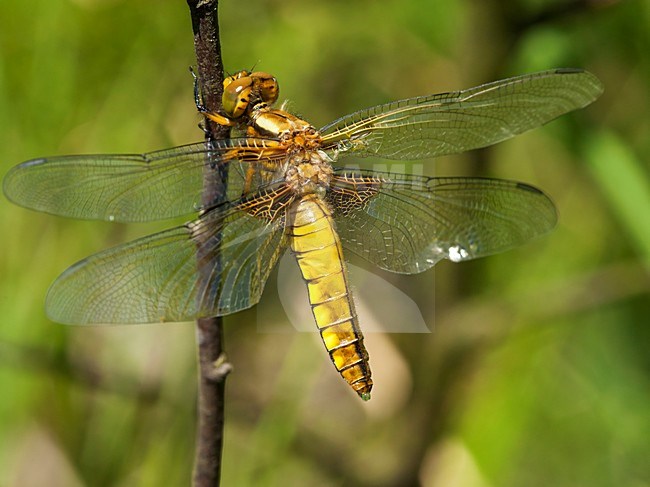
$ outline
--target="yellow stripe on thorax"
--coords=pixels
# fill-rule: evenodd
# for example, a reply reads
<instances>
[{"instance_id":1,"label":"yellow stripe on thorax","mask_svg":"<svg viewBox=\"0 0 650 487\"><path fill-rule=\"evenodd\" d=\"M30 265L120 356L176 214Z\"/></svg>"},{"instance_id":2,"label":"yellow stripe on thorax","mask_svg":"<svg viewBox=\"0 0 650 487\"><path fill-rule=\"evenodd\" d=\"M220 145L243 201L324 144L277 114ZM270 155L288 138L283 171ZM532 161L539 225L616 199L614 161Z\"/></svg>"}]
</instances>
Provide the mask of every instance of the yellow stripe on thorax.
<instances>
[{"instance_id":1,"label":"yellow stripe on thorax","mask_svg":"<svg viewBox=\"0 0 650 487\"><path fill-rule=\"evenodd\" d=\"M315 320L325 345L335 366L342 376L363 399L369 399L372 382L367 353L363 344L363 336L360 329L349 287L346 267L343 259L340 239L335 229L330 210L325 201L315 194L308 194L292 206L289 233L291 249L295 254L302 274L307 284L310 302Z\"/></svg>"}]
</instances>

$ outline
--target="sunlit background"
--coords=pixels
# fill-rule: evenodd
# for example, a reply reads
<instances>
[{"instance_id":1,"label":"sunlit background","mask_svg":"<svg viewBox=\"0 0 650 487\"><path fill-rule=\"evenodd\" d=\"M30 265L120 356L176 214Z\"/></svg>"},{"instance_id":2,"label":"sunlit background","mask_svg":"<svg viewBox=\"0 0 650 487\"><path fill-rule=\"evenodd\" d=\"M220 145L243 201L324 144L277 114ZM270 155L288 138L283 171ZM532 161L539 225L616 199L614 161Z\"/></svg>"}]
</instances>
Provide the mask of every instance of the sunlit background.
<instances>
[{"instance_id":1,"label":"sunlit background","mask_svg":"<svg viewBox=\"0 0 650 487\"><path fill-rule=\"evenodd\" d=\"M230 72L253 67L276 74L291 110L319 127L354 110L401 98L471 87L491 80L556 67L584 67L604 81L606 92L593 106L493 148L424 163L430 175L480 175L520 180L543 188L557 203L561 219L555 232L506 254L462 264L441 262L433 273L401 278L378 274L417 305L431 333L369 333L366 339L376 382L372 400L364 405L335 372L316 333L293 332L279 301L276 275L272 276L260 307L226 318L226 349L235 370L228 379L223 486L442 486L447 487L528 486L650 486L650 95L650 4L647 0L387 1L220 1L224 63ZM196 413L194 325L178 324L84 328L53 324L44 315L43 304L48 285L70 264L94 252L174 224L130 226L66 220L17 208L3 198L0 204L0 486L188 486L192 468ZM188 66L195 63L188 9L183 0L35 0L0 3L0 177L16 163L39 156L94 152L142 152L201 140ZM361 280L354 283L370 316L377 302Z\"/></svg>"}]
</instances>

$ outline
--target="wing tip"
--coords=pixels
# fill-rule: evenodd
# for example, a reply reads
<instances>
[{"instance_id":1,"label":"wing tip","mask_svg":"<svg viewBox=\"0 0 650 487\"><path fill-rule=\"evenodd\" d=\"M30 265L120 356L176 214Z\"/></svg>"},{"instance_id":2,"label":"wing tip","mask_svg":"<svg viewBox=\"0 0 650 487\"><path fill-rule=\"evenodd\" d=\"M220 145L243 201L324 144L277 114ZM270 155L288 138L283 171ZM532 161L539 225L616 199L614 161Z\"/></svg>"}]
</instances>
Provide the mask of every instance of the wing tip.
<instances>
[{"instance_id":1,"label":"wing tip","mask_svg":"<svg viewBox=\"0 0 650 487\"><path fill-rule=\"evenodd\" d=\"M557 68L553 70L553 73L561 75L580 75L584 77L589 79L591 86L592 90L591 92L592 96L591 101L593 101L599 97L604 91L604 86L601 80L597 76L590 72L582 68L563 67L565 68Z\"/></svg>"},{"instance_id":2,"label":"wing tip","mask_svg":"<svg viewBox=\"0 0 650 487\"><path fill-rule=\"evenodd\" d=\"M564 67L560 68L557 68L553 71L557 74L574 74L587 73L587 71L582 68Z\"/></svg>"},{"instance_id":3,"label":"wing tip","mask_svg":"<svg viewBox=\"0 0 650 487\"><path fill-rule=\"evenodd\" d=\"M550 196L539 188L529 184L521 182L515 182L516 188L533 194L542 198L545 202L544 207L547 214L547 224L548 222L546 233L550 232L557 224L559 215L557 208Z\"/></svg>"},{"instance_id":4,"label":"wing tip","mask_svg":"<svg viewBox=\"0 0 650 487\"><path fill-rule=\"evenodd\" d=\"M10 168L3 178L3 193L9 201L19 206L27 207L24 202L21 202L21 198L18 196L22 193L22 189L23 184L20 183L20 176L21 172L33 166L39 165L45 162L45 158L39 158L24 162Z\"/></svg>"},{"instance_id":5,"label":"wing tip","mask_svg":"<svg viewBox=\"0 0 650 487\"><path fill-rule=\"evenodd\" d=\"M542 190L536 187L526 183L520 182L516 182L516 188L531 192L535 194L546 196L547 196Z\"/></svg>"}]
</instances>

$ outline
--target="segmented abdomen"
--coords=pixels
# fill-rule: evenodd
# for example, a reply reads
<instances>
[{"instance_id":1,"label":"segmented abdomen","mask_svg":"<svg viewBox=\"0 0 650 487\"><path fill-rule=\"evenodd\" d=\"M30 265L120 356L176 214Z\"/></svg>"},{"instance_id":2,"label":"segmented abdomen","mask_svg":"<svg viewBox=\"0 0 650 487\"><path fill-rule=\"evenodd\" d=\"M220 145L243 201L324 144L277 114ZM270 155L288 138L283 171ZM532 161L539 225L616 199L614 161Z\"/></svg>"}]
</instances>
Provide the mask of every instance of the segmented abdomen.
<instances>
[{"instance_id":1,"label":"segmented abdomen","mask_svg":"<svg viewBox=\"0 0 650 487\"><path fill-rule=\"evenodd\" d=\"M337 370L363 400L369 400L372 386L371 373L368 362L368 355L363 343L363 336L359 326L349 287L346 267L343 258L340 240L335 228L328 204L315 194L308 194L291 207L288 230L291 248L296 256L301 272L307 284L312 311L324 343Z\"/></svg>"}]
</instances>

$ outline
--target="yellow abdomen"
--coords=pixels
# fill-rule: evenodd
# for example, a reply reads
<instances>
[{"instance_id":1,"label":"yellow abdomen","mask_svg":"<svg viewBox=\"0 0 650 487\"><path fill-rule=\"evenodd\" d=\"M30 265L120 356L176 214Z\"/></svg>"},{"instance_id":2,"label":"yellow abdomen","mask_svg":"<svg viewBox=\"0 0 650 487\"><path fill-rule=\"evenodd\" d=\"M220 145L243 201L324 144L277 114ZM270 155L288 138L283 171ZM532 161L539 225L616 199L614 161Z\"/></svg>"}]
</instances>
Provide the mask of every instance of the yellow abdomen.
<instances>
[{"instance_id":1,"label":"yellow abdomen","mask_svg":"<svg viewBox=\"0 0 650 487\"><path fill-rule=\"evenodd\" d=\"M296 256L301 272L307 284L312 311L324 343L337 370L363 400L369 400L372 386L371 374L368 362L368 355L363 344L363 336L360 329L349 287L346 267L343 258L340 240L334 226L330 211L325 201L315 194L307 194L291 208L288 230L291 248Z\"/></svg>"}]
</instances>

